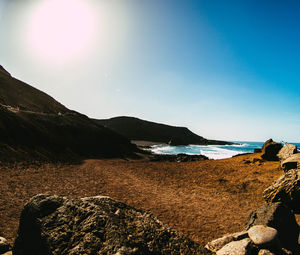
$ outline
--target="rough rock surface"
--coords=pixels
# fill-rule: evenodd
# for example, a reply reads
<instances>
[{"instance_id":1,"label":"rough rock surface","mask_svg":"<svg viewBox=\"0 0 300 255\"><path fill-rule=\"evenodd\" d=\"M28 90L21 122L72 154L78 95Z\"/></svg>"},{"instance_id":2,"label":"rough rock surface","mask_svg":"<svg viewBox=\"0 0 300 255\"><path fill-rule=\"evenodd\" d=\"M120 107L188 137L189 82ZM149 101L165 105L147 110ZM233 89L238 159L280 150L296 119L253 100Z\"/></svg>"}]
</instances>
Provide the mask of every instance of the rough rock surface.
<instances>
[{"instance_id":1,"label":"rough rock surface","mask_svg":"<svg viewBox=\"0 0 300 255\"><path fill-rule=\"evenodd\" d=\"M264 143L264 144L262 148L262 153L261 157L266 160L273 161L279 160L277 155L281 149L282 148L282 144L274 142L271 138Z\"/></svg>"},{"instance_id":2,"label":"rough rock surface","mask_svg":"<svg viewBox=\"0 0 300 255\"><path fill-rule=\"evenodd\" d=\"M0 254L2 254L10 250L10 248L11 248L9 243L8 242L4 237L0 237Z\"/></svg>"},{"instance_id":3,"label":"rough rock surface","mask_svg":"<svg viewBox=\"0 0 300 255\"><path fill-rule=\"evenodd\" d=\"M215 255L250 255L252 251L250 251L254 248L251 245L251 240L248 238L246 238L239 241L234 241L227 244L221 249L215 253L217 254Z\"/></svg>"},{"instance_id":4,"label":"rough rock surface","mask_svg":"<svg viewBox=\"0 0 300 255\"><path fill-rule=\"evenodd\" d=\"M298 152L297 146L292 144L287 144L283 147L282 147L277 155L280 161L284 161L285 160L294 154Z\"/></svg>"},{"instance_id":5,"label":"rough rock surface","mask_svg":"<svg viewBox=\"0 0 300 255\"><path fill-rule=\"evenodd\" d=\"M272 185L265 190L264 189L263 195L264 199L269 203L278 202L282 202L285 204L295 212L298 213L300 212L300 170L294 169L292 169L287 172L273 183Z\"/></svg>"},{"instance_id":6,"label":"rough rock surface","mask_svg":"<svg viewBox=\"0 0 300 255\"><path fill-rule=\"evenodd\" d=\"M248 234L253 243L259 246L259 247L266 246L270 246L277 243L278 241L277 237L278 233L278 232L276 229L262 225L255 225L248 230Z\"/></svg>"},{"instance_id":7,"label":"rough rock surface","mask_svg":"<svg viewBox=\"0 0 300 255\"><path fill-rule=\"evenodd\" d=\"M258 255L274 255L276 254L266 249L261 249L258 253Z\"/></svg>"},{"instance_id":8,"label":"rough rock surface","mask_svg":"<svg viewBox=\"0 0 300 255\"><path fill-rule=\"evenodd\" d=\"M276 203L264 205L253 211L249 214L247 223L246 224L246 229L249 230L252 226L259 225L263 225L268 226L274 228L278 231L278 236L279 240L284 248L295 251L298 247L299 226L296 221L295 216L290 209L281 203L278 202Z\"/></svg>"},{"instance_id":9,"label":"rough rock surface","mask_svg":"<svg viewBox=\"0 0 300 255\"><path fill-rule=\"evenodd\" d=\"M219 250L227 244L233 241L238 241L248 237L248 232L246 231L242 231L244 232L239 232L231 234L226 235L220 238L214 240L206 244L205 248L213 252L217 252Z\"/></svg>"},{"instance_id":10,"label":"rough rock surface","mask_svg":"<svg viewBox=\"0 0 300 255\"><path fill-rule=\"evenodd\" d=\"M107 197L94 197L79 199L69 199L62 197L41 194L34 197L26 204L21 214L18 234L13 249L14 255L54 255L97 254L209 254L211 253L194 242L161 222L154 216L150 213L140 210L135 209L123 203L115 201Z\"/></svg>"},{"instance_id":11,"label":"rough rock surface","mask_svg":"<svg viewBox=\"0 0 300 255\"><path fill-rule=\"evenodd\" d=\"M298 154L295 154L289 157L283 161L282 161L281 165L284 169L285 172L290 170L293 169L299 169L300 167L300 153L296 153Z\"/></svg>"}]
</instances>

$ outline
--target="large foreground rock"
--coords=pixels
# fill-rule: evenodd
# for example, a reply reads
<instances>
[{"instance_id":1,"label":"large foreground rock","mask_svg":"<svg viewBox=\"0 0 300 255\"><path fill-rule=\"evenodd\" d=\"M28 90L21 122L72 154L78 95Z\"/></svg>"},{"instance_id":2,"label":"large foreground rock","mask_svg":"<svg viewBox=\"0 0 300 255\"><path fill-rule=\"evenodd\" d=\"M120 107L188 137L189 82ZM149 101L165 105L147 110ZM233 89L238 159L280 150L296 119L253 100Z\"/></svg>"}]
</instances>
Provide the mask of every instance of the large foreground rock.
<instances>
[{"instance_id":1,"label":"large foreground rock","mask_svg":"<svg viewBox=\"0 0 300 255\"><path fill-rule=\"evenodd\" d=\"M289 208L282 204L283 203L276 203L264 205L253 211L249 215L248 220L246 224L246 230L248 230L252 227L256 225L263 225L271 227L278 231L278 236L279 240L283 247L288 249L294 251L298 249L298 245L299 227L297 223L294 215Z\"/></svg>"},{"instance_id":2,"label":"large foreground rock","mask_svg":"<svg viewBox=\"0 0 300 255\"><path fill-rule=\"evenodd\" d=\"M297 146L292 144L285 144L285 146L281 148L278 154L277 155L280 161L284 161L285 160L294 154L298 152Z\"/></svg>"},{"instance_id":3,"label":"large foreground rock","mask_svg":"<svg viewBox=\"0 0 300 255\"><path fill-rule=\"evenodd\" d=\"M15 255L62 255L66 254L70 255L81 254L158 254L210 254L209 252L178 232L170 228L158 220L155 216L150 213L135 209L123 203L115 201L107 197L95 197L79 199L69 199L62 197L47 195L37 195L30 200L25 206L21 215L18 235L13 250Z\"/></svg>"},{"instance_id":4,"label":"large foreground rock","mask_svg":"<svg viewBox=\"0 0 300 255\"><path fill-rule=\"evenodd\" d=\"M265 190L264 189L263 195L264 199L269 203L278 202L282 202L297 213L300 213L300 170L294 169L292 169L287 172L273 183L272 185Z\"/></svg>"},{"instance_id":5,"label":"large foreground rock","mask_svg":"<svg viewBox=\"0 0 300 255\"><path fill-rule=\"evenodd\" d=\"M264 143L264 144L262 148L262 153L261 157L266 160L273 161L279 160L277 155L281 149L283 144L279 143L274 142L271 138Z\"/></svg>"}]
</instances>

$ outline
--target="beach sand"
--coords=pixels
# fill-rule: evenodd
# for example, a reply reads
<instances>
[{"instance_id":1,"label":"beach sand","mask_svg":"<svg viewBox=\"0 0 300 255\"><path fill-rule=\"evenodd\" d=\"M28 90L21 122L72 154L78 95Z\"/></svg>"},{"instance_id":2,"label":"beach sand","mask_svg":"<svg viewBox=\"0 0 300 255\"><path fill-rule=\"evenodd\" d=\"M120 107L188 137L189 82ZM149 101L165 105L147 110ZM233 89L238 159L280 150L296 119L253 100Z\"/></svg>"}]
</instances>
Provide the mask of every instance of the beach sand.
<instances>
[{"instance_id":1,"label":"beach sand","mask_svg":"<svg viewBox=\"0 0 300 255\"><path fill-rule=\"evenodd\" d=\"M82 197L100 195L106 195L140 209L148 210L155 214L159 219L188 236L195 241L203 244L226 233L239 231L243 229L250 212L265 203L262 197L262 191L283 173L278 162L252 162L254 158L260 158L260 154L250 154L222 160L208 160L204 161L179 163L175 162L151 162L145 159L141 160L123 160L119 159L103 160L89 159L80 164L68 165L51 164L35 165L28 167L17 166L11 167L2 166L0 172L0 192L1 200L0 235L8 238L12 243L16 235L20 213L25 203L33 196L39 193L45 193L61 195L71 197ZM246 159L252 161L247 163Z\"/></svg>"}]
</instances>

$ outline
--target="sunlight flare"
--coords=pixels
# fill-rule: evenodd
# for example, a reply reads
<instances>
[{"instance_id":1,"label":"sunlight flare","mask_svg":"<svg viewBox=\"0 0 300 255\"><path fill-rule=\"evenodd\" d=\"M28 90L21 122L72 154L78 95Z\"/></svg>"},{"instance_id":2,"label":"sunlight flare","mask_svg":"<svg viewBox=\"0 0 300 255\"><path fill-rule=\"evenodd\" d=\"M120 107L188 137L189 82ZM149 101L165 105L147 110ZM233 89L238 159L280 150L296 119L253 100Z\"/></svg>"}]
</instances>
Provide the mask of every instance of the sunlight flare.
<instances>
[{"instance_id":1,"label":"sunlight flare","mask_svg":"<svg viewBox=\"0 0 300 255\"><path fill-rule=\"evenodd\" d=\"M93 4L91 1L75 0L48 0L39 3L34 10L29 20L28 29L28 39L33 51L40 57L49 61L60 63L70 62L87 54L96 38L97 28L96 15L93 9Z\"/></svg>"}]
</instances>

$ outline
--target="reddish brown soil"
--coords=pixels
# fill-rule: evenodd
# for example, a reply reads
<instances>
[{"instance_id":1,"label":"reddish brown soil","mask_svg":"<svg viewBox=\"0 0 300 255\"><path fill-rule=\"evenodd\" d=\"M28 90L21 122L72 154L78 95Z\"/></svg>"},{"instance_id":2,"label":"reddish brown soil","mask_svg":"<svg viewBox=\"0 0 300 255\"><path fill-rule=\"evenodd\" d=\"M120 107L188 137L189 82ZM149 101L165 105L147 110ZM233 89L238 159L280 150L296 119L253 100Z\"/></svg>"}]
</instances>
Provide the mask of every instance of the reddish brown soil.
<instances>
[{"instance_id":1,"label":"reddish brown soil","mask_svg":"<svg viewBox=\"0 0 300 255\"><path fill-rule=\"evenodd\" d=\"M194 240L203 244L228 232L240 231L244 226L249 212L263 204L262 191L283 173L278 162L252 163L253 158L259 158L259 154L251 154L223 160L211 160L207 161L179 163L173 162L151 162L144 160L87 160L79 165L46 165L23 168L19 166L12 168L2 167L0 171L0 234L8 238L12 242L16 235L20 213L25 203L33 196L39 193L48 193L72 197L81 197L99 195L106 195L140 209L149 210L165 223L187 235ZM249 159L251 163L244 163Z\"/></svg>"}]
</instances>

